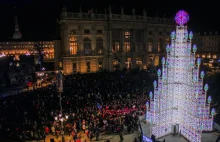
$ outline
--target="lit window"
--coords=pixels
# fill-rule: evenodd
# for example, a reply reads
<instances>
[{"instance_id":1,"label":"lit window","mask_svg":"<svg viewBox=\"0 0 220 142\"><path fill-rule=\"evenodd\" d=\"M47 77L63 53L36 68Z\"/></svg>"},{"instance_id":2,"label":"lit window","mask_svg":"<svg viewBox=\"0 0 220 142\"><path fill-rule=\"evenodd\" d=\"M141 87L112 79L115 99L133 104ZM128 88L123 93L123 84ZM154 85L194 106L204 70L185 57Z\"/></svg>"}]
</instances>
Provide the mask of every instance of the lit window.
<instances>
[{"instance_id":1,"label":"lit window","mask_svg":"<svg viewBox=\"0 0 220 142\"><path fill-rule=\"evenodd\" d=\"M149 41L148 46L148 52L152 52L152 46L153 46L151 41L150 43Z\"/></svg>"},{"instance_id":2,"label":"lit window","mask_svg":"<svg viewBox=\"0 0 220 142\"><path fill-rule=\"evenodd\" d=\"M136 64L137 66L141 66L142 65L142 61L141 58L137 57L139 58L136 58Z\"/></svg>"},{"instance_id":3,"label":"lit window","mask_svg":"<svg viewBox=\"0 0 220 142\"><path fill-rule=\"evenodd\" d=\"M128 31L126 31L124 35L125 37L125 39L129 39L130 37L130 32Z\"/></svg>"},{"instance_id":4,"label":"lit window","mask_svg":"<svg viewBox=\"0 0 220 142\"><path fill-rule=\"evenodd\" d=\"M87 67L87 72L90 72L90 62L88 62L86 63Z\"/></svg>"},{"instance_id":5,"label":"lit window","mask_svg":"<svg viewBox=\"0 0 220 142\"><path fill-rule=\"evenodd\" d=\"M113 63L114 70L116 70L120 68L120 65L118 60L114 60Z\"/></svg>"},{"instance_id":6,"label":"lit window","mask_svg":"<svg viewBox=\"0 0 220 142\"><path fill-rule=\"evenodd\" d=\"M98 66L100 71L102 68L102 61L99 61Z\"/></svg>"},{"instance_id":7,"label":"lit window","mask_svg":"<svg viewBox=\"0 0 220 142\"><path fill-rule=\"evenodd\" d=\"M59 62L59 67L62 68L62 62Z\"/></svg>"},{"instance_id":8,"label":"lit window","mask_svg":"<svg viewBox=\"0 0 220 142\"><path fill-rule=\"evenodd\" d=\"M213 55L213 58L216 59L218 57L215 55Z\"/></svg>"},{"instance_id":9,"label":"lit window","mask_svg":"<svg viewBox=\"0 0 220 142\"><path fill-rule=\"evenodd\" d=\"M124 48L126 53L129 53L130 51L130 42L124 42Z\"/></svg>"},{"instance_id":10,"label":"lit window","mask_svg":"<svg viewBox=\"0 0 220 142\"><path fill-rule=\"evenodd\" d=\"M158 46L157 49L159 53L161 48L160 45L160 41L158 41L158 45L156 46Z\"/></svg>"},{"instance_id":11,"label":"lit window","mask_svg":"<svg viewBox=\"0 0 220 142\"><path fill-rule=\"evenodd\" d=\"M98 54L103 54L103 39L99 37L96 39L96 47Z\"/></svg>"},{"instance_id":12,"label":"lit window","mask_svg":"<svg viewBox=\"0 0 220 142\"><path fill-rule=\"evenodd\" d=\"M98 54L101 54L99 55L103 54L102 50L98 50Z\"/></svg>"},{"instance_id":13,"label":"lit window","mask_svg":"<svg viewBox=\"0 0 220 142\"><path fill-rule=\"evenodd\" d=\"M203 55L202 54L202 58L205 58L207 56Z\"/></svg>"},{"instance_id":14,"label":"lit window","mask_svg":"<svg viewBox=\"0 0 220 142\"><path fill-rule=\"evenodd\" d=\"M125 62L127 66L127 69L130 69L131 67L131 58L127 58L127 61Z\"/></svg>"},{"instance_id":15,"label":"lit window","mask_svg":"<svg viewBox=\"0 0 220 142\"><path fill-rule=\"evenodd\" d=\"M120 42L114 42L112 52L116 53L120 51Z\"/></svg>"},{"instance_id":16,"label":"lit window","mask_svg":"<svg viewBox=\"0 0 220 142\"><path fill-rule=\"evenodd\" d=\"M207 58L211 58L210 54L209 56L208 54Z\"/></svg>"},{"instance_id":17,"label":"lit window","mask_svg":"<svg viewBox=\"0 0 220 142\"><path fill-rule=\"evenodd\" d=\"M74 55L77 54L77 49L78 45L77 41L75 37L71 37L69 42L70 50L70 55Z\"/></svg>"}]
</instances>

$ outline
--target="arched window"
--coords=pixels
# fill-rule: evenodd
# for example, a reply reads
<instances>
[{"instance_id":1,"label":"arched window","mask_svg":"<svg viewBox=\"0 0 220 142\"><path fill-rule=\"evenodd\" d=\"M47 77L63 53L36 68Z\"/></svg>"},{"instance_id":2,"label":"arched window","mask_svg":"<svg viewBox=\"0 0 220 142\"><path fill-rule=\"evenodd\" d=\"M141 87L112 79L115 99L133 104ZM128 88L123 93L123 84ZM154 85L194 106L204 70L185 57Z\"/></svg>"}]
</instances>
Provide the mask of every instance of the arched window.
<instances>
[{"instance_id":1,"label":"arched window","mask_svg":"<svg viewBox=\"0 0 220 142\"><path fill-rule=\"evenodd\" d=\"M83 42L84 48L84 52L86 55L90 55L92 51L91 46L91 40L87 37L85 38L84 38Z\"/></svg>"},{"instance_id":2,"label":"arched window","mask_svg":"<svg viewBox=\"0 0 220 142\"><path fill-rule=\"evenodd\" d=\"M70 51L70 55L76 55L77 54L78 44L77 39L74 37L70 37L69 41Z\"/></svg>"},{"instance_id":3,"label":"arched window","mask_svg":"<svg viewBox=\"0 0 220 142\"><path fill-rule=\"evenodd\" d=\"M130 69L131 67L131 58L127 58L127 61L125 63L127 67L127 69Z\"/></svg>"},{"instance_id":4,"label":"arched window","mask_svg":"<svg viewBox=\"0 0 220 142\"><path fill-rule=\"evenodd\" d=\"M103 54L103 39L99 37L96 39L96 45L97 53L99 54Z\"/></svg>"},{"instance_id":5,"label":"arched window","mask_svg":"<svg viewBox=\"0 0 220 142\"><path fill-rule=\"evenodd\" d=\"M171 43L170 40L169 36L167 39L166 37L166 45Z\"/></svg>"},{"instance_id":6,"label":"arched window","mask_svg":"<svg viewBox=\"0 0 220 142\"><path fill-rule=\"evenodd\" d=\"M147 51L149 52L152 52L153 48L153 41L150 37L148 40L148 41L147 49L148 47Z\"/></svg>"},{"instance_id":7,"label":"arched window","mask_svg":"<svg viewBox=\"0 0 220 142\"><path fill-rule=\"evenodd\" d=\"M136 60L136 65L139 67L141 67L142 63L142 59L139 57L137 57Z\"/></svg>"}]
</instances>

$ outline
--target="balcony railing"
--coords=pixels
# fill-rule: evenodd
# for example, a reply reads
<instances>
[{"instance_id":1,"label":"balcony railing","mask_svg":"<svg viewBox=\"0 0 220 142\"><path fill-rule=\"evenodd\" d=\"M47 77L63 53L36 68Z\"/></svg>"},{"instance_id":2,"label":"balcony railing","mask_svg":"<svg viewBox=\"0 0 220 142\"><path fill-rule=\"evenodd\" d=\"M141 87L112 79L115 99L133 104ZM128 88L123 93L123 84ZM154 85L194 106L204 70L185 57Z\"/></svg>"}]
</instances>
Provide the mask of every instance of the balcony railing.
<instances>
[{"instance_id":1,"label":"balcony railing","mask_svg":"<svg viewBox=\"0 0 220 142\"><path fill-rule=\"evenodd\" d=\"M112 21L131 21L146 22L150 23L165 24L174 24L174 22L173 18L157 17L152 17L136 15L126 15L116 14L112 14L109 16L109 20ZM82 20L107 20L107 14L103 14L89 13L69 13L68 11L67 15L62 17L62 19L66 19L75 20L79 19Z\"/></svg>"}]
</instances>

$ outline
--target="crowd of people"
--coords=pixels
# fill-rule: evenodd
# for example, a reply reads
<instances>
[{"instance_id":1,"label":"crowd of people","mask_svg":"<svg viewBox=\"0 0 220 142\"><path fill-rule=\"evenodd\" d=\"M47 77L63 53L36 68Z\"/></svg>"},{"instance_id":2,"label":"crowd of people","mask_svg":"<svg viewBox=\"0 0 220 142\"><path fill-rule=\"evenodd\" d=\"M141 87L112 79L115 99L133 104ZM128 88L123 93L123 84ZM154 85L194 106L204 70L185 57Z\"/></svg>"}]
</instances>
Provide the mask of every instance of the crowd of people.
<instances>
[{"instance_id":1,"label":"crowd of people","mask_svg":"<svg viewBox=\"0 0 220 142\"><path fill-rule=\"evenodd\" d=\"M79 131L83 131L91 141L93 139L98 140L101 133L118 133L122 142L123 138L123 132L131 133L138 128L138 117L144 114L145 110L145 104L147 100L147 91L148 75L146 72L132 73L119 72L111 73L104 73L86 74L79 74L66 76L63 83L64 89L63 93L57 93L56 84L48 85L47 87L20 93L19 94L0 98L0 136L5 137L22 140L45 139L46 135L51 134L58 136L63 133L63 129L65 134L72 136L75 141L80 138L77 134ZM60 110L59 95L61 95L62 113ZM60 127L62 123L64 127Z\"/></svg>"}]
</instances>

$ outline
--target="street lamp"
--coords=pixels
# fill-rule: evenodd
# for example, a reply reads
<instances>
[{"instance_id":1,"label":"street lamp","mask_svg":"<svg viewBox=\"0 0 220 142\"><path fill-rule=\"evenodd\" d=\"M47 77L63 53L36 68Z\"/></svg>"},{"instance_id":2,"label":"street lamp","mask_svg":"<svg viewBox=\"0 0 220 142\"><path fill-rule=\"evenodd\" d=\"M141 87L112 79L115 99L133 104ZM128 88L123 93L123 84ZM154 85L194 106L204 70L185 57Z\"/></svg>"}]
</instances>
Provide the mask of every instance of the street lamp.
<instances>
[{"instance_id":1,"label":"street lamp","mask_svg":"<svg viewBox=\"0 0 220 142\"><path fill-rule=\"evenodd\" d=\"M63 129L63 125L62 110L62 99L61 95L63 91L63 76L61 71L60 70L57 74L56 78L57 84L56 85L58 94L59 92L60 103L59 101L60 107L60 112L59 116L61 123L61 130L62 138L62 142L65 142ZM58 120L57 116L55 119L56 120L57 119ZM68 115L66 118L68 119Z\"/></svg>"},{"instance_id":2,"label":"street lamp","mask_svg":"<svg viewBox=\"0 0 220 142\"><path fill-rule=\"evenodd\" d=\"M62 114L59 114L58 118L56 115L54 118L56 122L59 122L60 120L61 124L61 132L62 138L62 142L65 142L64 133L63 126L64 128L63 122L68 120L69 116L67 115L66 114L64 118Z\"/></svg>"}]
</instances>

